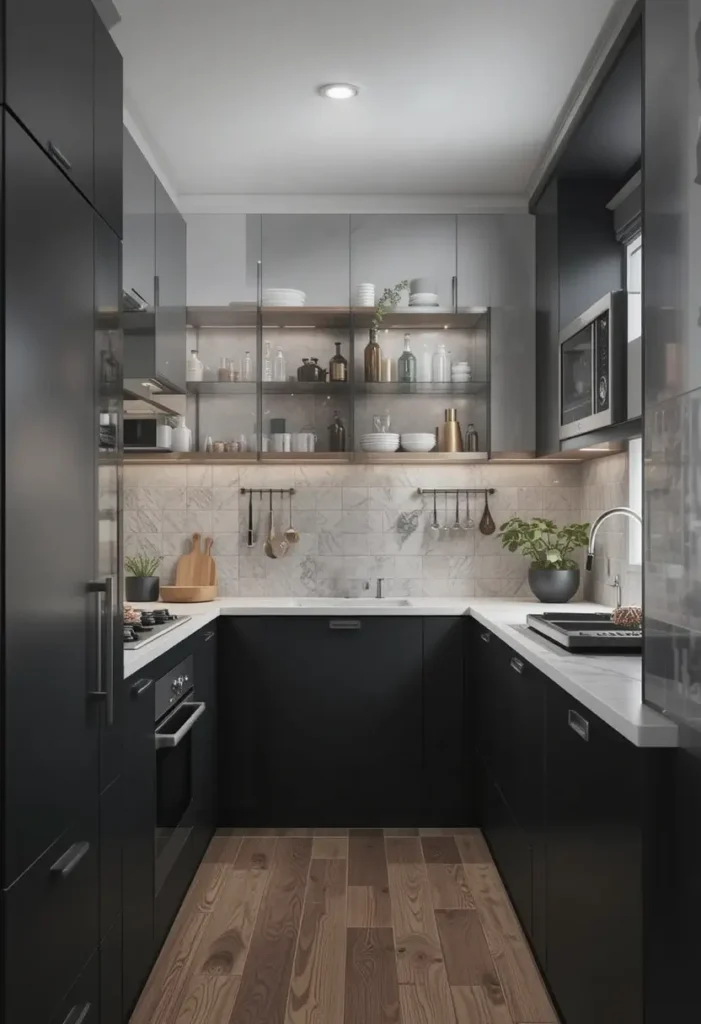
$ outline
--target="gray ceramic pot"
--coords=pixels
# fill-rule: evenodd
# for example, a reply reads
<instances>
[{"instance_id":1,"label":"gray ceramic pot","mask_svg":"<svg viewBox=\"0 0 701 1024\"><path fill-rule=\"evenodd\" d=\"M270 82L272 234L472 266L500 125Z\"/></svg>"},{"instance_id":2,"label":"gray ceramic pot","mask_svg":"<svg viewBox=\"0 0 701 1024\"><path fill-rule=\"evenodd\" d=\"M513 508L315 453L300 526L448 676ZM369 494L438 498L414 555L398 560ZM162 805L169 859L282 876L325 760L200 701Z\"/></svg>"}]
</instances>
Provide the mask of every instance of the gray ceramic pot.
<instances>
[{"instance_id":1,"label":"gray ceramic pot","mask_svg":"<svg viewBox=\"0 0 701 1024\"><path fill-rule=\"evenodd\" d=\"M567 570L561 569L539 569L529 568L528 581L533 594L543 603L566 603L574 597L578 589L580 580L580 569Z\"/></svg>"},{"instance_id":2,"label":"gray ceramic pot","mask_svg":"<svg viewBox=\"0 0 701 1024\"><path fill-rule=\"evenodd\" d=\"M125 579L125 599L130 602L154 602L159 600L159 577L154 576L148 577L141 577L127 576Z\"/></svg>"}]
</instances>

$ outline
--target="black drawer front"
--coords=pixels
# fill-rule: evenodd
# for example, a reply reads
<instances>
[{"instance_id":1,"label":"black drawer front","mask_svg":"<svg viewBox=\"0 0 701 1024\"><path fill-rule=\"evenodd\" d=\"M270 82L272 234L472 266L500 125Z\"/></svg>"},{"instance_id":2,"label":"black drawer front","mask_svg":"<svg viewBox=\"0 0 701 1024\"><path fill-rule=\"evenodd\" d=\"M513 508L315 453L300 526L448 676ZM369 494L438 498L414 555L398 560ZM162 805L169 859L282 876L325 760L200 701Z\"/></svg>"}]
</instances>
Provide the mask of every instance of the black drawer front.
<instances>
[{"instance_id":1,"label":"black drawer front","mask_svg":"<svg viewBox=\"0 0 701 1024\"><path fill-rule=\"evenodd\" d=\"M24 1024L49 1020L53 1011L98 946L98 841L97 806L78 826L68 830L3 896L6 969L4 1024Z\"/></svg>"},{"instance_id":2,"label":"black drawer front","mask_svg":"<svg viewBox=\"0 0 701 1024\"><path fill-rule=\"evenodd\" d=\"M100 993L99 956L97 952L90 960L68 993L62 1000L57 1010L51 1019L51 1024L100 1024Z\"/></svg>"},{"instance_id":3,"label":"black drawer front","mask_svg":"<svg viewBox=\"0 0 701 1024\"><path fill-rule=\"evenodd\" d=\"M533 911L533 851L527 835L520 827L500 790L487 772L483 778L483 815L482 828L501 876L523 927L528 935L532 935Z\"/></svg>"}]
</instances>

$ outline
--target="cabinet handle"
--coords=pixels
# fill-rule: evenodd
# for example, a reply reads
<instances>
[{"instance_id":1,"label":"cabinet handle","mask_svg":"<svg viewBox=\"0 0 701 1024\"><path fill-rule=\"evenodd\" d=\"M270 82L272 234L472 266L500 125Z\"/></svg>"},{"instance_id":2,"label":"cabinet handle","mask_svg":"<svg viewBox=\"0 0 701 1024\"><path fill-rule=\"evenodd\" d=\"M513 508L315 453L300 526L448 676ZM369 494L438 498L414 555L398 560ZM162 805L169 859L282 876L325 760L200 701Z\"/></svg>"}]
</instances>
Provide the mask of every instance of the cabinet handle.
<instances>
[{"instance_id":1,"label":"cabinet handle","mask_svg":"<svg viewBox=\"0 0 701 1024\"><path fill-rule=\"evenodd\" d=\"M153 679L143 679L143 678L134 682L131 687L131 691L132 695L137 697L147 691L153 683Z\"/></svg>"},{"instance_id":2,"label":"cabinet handle","mask_svg":"<svg viewBox=\"0 0 701 1024\"><path fill-rule=\"evenodd\" d=\"M63 1024L82 1024L86 1020L90 1013L92 1008L92 1004L88 1002L82 1005L74 1006L64 1020Z\"/></svg>"},{"instance_id":3,"label":"cabinet handle","mask_svg":"<svg viewBox=\"0 0 701 1024\"><path fill-rule=\"evenodd\" d=\"M338 620L330 620L329 624L329 628L333 630L357 630L361 629L361 620L340 619Z\"/></svg>"},{"instance_id":4,"label":"cabinet handle","mask_svg":"<svg viewBox=\"0 0 701 1024\"><path fill-rule=\"evenodd\" d=\"M207 633L204 638L204 642L208 642L210 640L216 635L214 631Z\"/></svg>"},{"instance_id":5,"label":"cabinet handle","mask_svg":"<svg viewBox=\"0 0 701 1024\"><path fill-rule=\"evenodd\" d=\"M259 310L262 306L262 260L257 260L257 303Z\"/></svg>"},{"instance_id":6,"label":"cabinet handle","mask_svg":"<svg viewBox=\"0 0 701 1024\"><path fill-rule=\"evenodd\" d=\"M488 632L482 632L480 635L482 641L488 644L491 640L491 634Z\"/></svg>"},{"instance_id":7,"label":"cabinet handle","mask_svg":"<svg viewBox=\"0 0 701 1024\"><path fill-rule=\"evenodd\" d=\"M583 716L572 710L568 710L568 722L569 726L579 737L585 741L588 741L589 737L589 723Z\"/></svg>"},{"instance_id":8,"label":"cabinet handle","mask_svg":"<svg viewBox=\"0 0 701 1024\"><path fill-rule=\"evenodd\" d=\"M105 700L107 725L111 727L114 723L114 627L115 610L114 595L114 577L108 575L103 582L97 582L89 584L89 590L98 595L98 622L96 638L97 658L97 688L89 692L91 697Z\"/></svg>"},{"instance_id":9,"label":"cabinet handle","mask_svg":"<svg viewBox=\"0 0 701 1024\"><path fill-rule=\"evenodd\" d=\"M53 157L56 162L66 170L72 170L72 165L70 161L50 139L47 146L49 154Z\"/></svg>"},{"instance_id":10,"label":"cabinet handle","mask_svg":"<svg viewBox=\"0 0 701 1024\"><path fill-rule=\"evenodd\" d=\"M90 848L90 844L86 841L73 844L64 853L50 868L50 872L54 874L60 874L62 878L68 877L86 855Z\"/></svg>"},{"instance_id":11,"label":"cabinet handle","mask_svg":"<svg viewBox=\"0 0 701 1024\"><path fill-rule=\"evenodd\" d=\"M524 666L524 662L520 659L516 657L511 657L510 664L511 668L519 674L523 673Z\"/></svg>"},{"instance_id":12,"label":"cabinet handle","mask_svg":"<svg viewBox=\"0 0 701 1024\"><path fill-rule=\"evenodd\" d=\"M142 304L143 311L148 308L148 302L133 286L130 290L137 298Z\"/></svg>"},{"instance_id":13,"label":"cabinet handle","mask_svg":"<svg viewBox=\"0 0 701 1024\"><path fill-rule=\"evenodd\" d=\"M452 300L453 310L456 315L458 311L458 283L457 276L452 276Z\"/></svg>"},{"instance_id":14,"label":"cabinet handle","mask_svg":"<svg viewBox=\"0 0 701 1024\"><path fill-rule=\"evenodd\" d=\"M160 279L157 274L154 278L154 305L157 309L160 305Z\"/></svg>"}]
</instances>

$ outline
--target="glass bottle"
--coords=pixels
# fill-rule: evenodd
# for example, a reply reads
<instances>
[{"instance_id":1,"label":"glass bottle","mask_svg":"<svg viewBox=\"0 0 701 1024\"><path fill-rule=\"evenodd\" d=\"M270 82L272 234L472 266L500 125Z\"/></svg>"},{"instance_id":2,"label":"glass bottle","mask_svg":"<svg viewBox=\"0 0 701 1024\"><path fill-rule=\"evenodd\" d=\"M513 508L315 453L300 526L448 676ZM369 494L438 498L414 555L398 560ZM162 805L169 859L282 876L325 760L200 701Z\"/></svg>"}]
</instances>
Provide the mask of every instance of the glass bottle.
<instances>
[{"instance_id":1,"label":"glass bottle","mask_svg":"<svg viewBox=\"0 0 701 1024\"><path fill-rule=\"evenodd\" d=\"M421 356L420 373L420 381L427 383L432 383L432 353L428 345L429 344L424 344Z\"/></svg>"},{"instance_id":2,"label":"glass bottle","mask_svg":"<svg viewBox=\"0 0 701 1024\"><path fill-rule=\"evenodd\" d=\"M474 423L469 423L467 427L465 442L465 450L468 452L479 452L479 440L478 433L475 427Z\"/></svg>"},{"instance_id":3,"label":"glass bottle","mask_svg":"<svg viewBox=\"0 0 701 1024\"><path fill-rule=\"evenodd\" d=\"M417 364L416 359L411 351L410 340L410 333L404 334L404 350L398 361L398 381L401 383L415 383L417 378Z\"/></svg>"},{"instance_id":4,"label":"glass bottle","mask_svg":"<svg viewBox=\"0 0 701 1024\"><path fill-rule=\"evenodd\" d=\"M271 343L267 340L264 345L262 381L269 382L273 380L273 371L271 351Z\"/></svg>"},{"instance_id":5,"label":"glass bottle","mask_svg":"<svg viewBox=\"0 0 701 1024\"><path fill-rule=\"evenodd\" d=\"M332 452L344 452L346 449L346 429L340 417L340 413L337 409L334 413L334 417L333 421L329 427L329 450Z\"/></svg>"},{"instance_id":6,"label":"glass bottle","mask_svg":"<svg viewBox=\"0 0 701 1024\"><path fill-rule=\"evenodd\" d=\"M346 382L348 379L348 363L341 353L341 342L335 342L336 351L335 355L331 358L329 365L329 380L333 382Z\"/></svg>"},{"instance_id":7,"label":"glass bottle","mask_svg":"<svg viewBox=\"0 0 701 1024\"><path fill-rule=\"evenodd\" d=\"M230 360L226 357L220 357L220 364L218 370L218 380L222 382L229 381L230 379L230 365L229 367Z\"/></svg>"},{"instance_id":8,"label":"glass bottle","mask_svg":"<svg viewBox=\"0 0 701 1024\"><path fill-rule=\"evenodd\" d=\"M441 343L434 354L432 362L432 377L434 383L450 382L450 366L449 359L445 344Z\"/></svg>"},{"instance_id":9,"label":"glass bottle","mask_svg":"<svg viewBox=\"0 0 701 1024\"><path fill-rule=\"evenodd\" d=\"M377 340L377 328L374 327L370 329L369 340L364 352L365 382L379 382L382 356L380 346Z\"/></svg>"},{"instance_id":10,"label":"glass bottle","mask_svg":"<svg viewBox=\"0 0 701 1024\"><path fill-rule=\"evenodd\" d=\"M241 375L243 381L250 382L254 380L254 366L252 357L250 351L246 351L242 360Z\"/></svg>"},{"instance_id":11,"label":"glass bottle","mask_svg":"<svg viewBox=\"0 0 701 1024\"><path fill-rule=\"evenodd\" d=\"M273 380L277 382L285 382L287 379L287 369L285 356L281 348L278 348L273 361Z\"/></svg>"},{"instance_id":12,"label":"glass bottle","mask_svg":"<svg viewBox=\"0 0 701 1024\"><path fill-rule=\"evenodd\" d=\"M204 364L199 358L197 350L191 350L187 360L186 377L188 381L199 382L203 380Z\"/></svg>"}]
</instances>

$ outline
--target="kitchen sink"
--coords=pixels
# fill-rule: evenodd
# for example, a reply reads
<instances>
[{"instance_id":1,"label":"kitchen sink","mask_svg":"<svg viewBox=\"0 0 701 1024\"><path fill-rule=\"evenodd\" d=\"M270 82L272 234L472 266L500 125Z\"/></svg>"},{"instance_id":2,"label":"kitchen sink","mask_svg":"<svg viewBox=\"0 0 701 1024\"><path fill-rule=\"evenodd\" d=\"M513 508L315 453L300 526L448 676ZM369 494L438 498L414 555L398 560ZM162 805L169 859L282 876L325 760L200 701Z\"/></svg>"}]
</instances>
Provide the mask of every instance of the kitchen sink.
<instances>
[{"instance_id":1,"label":"kitchen sink","mask_svg":"<svg viewBox=\"0 0 701 1024\"><path fill-rule=\"evenodd\" d=\"M378 598L301 598L294 600L293 606L303 608L318 608L347 609L351 611L356 609L383 608L402 608L411 607L411 602L406 599Z\"/></svg>"},{"instance_id":2,"label":"kitchen sink","mask_svg":"<svg viewBox=\"0 0 701 1024\"><path fill-rule=\"evenodd\" d=\"M642 630L638 627L621 626L613 623L609 613L597 613L575 612L571 613L554 612L539 614L531 614L527 616L527 624L530 629L573 653L639 653L642 649Z\"/></svg>"}]
</instances>

